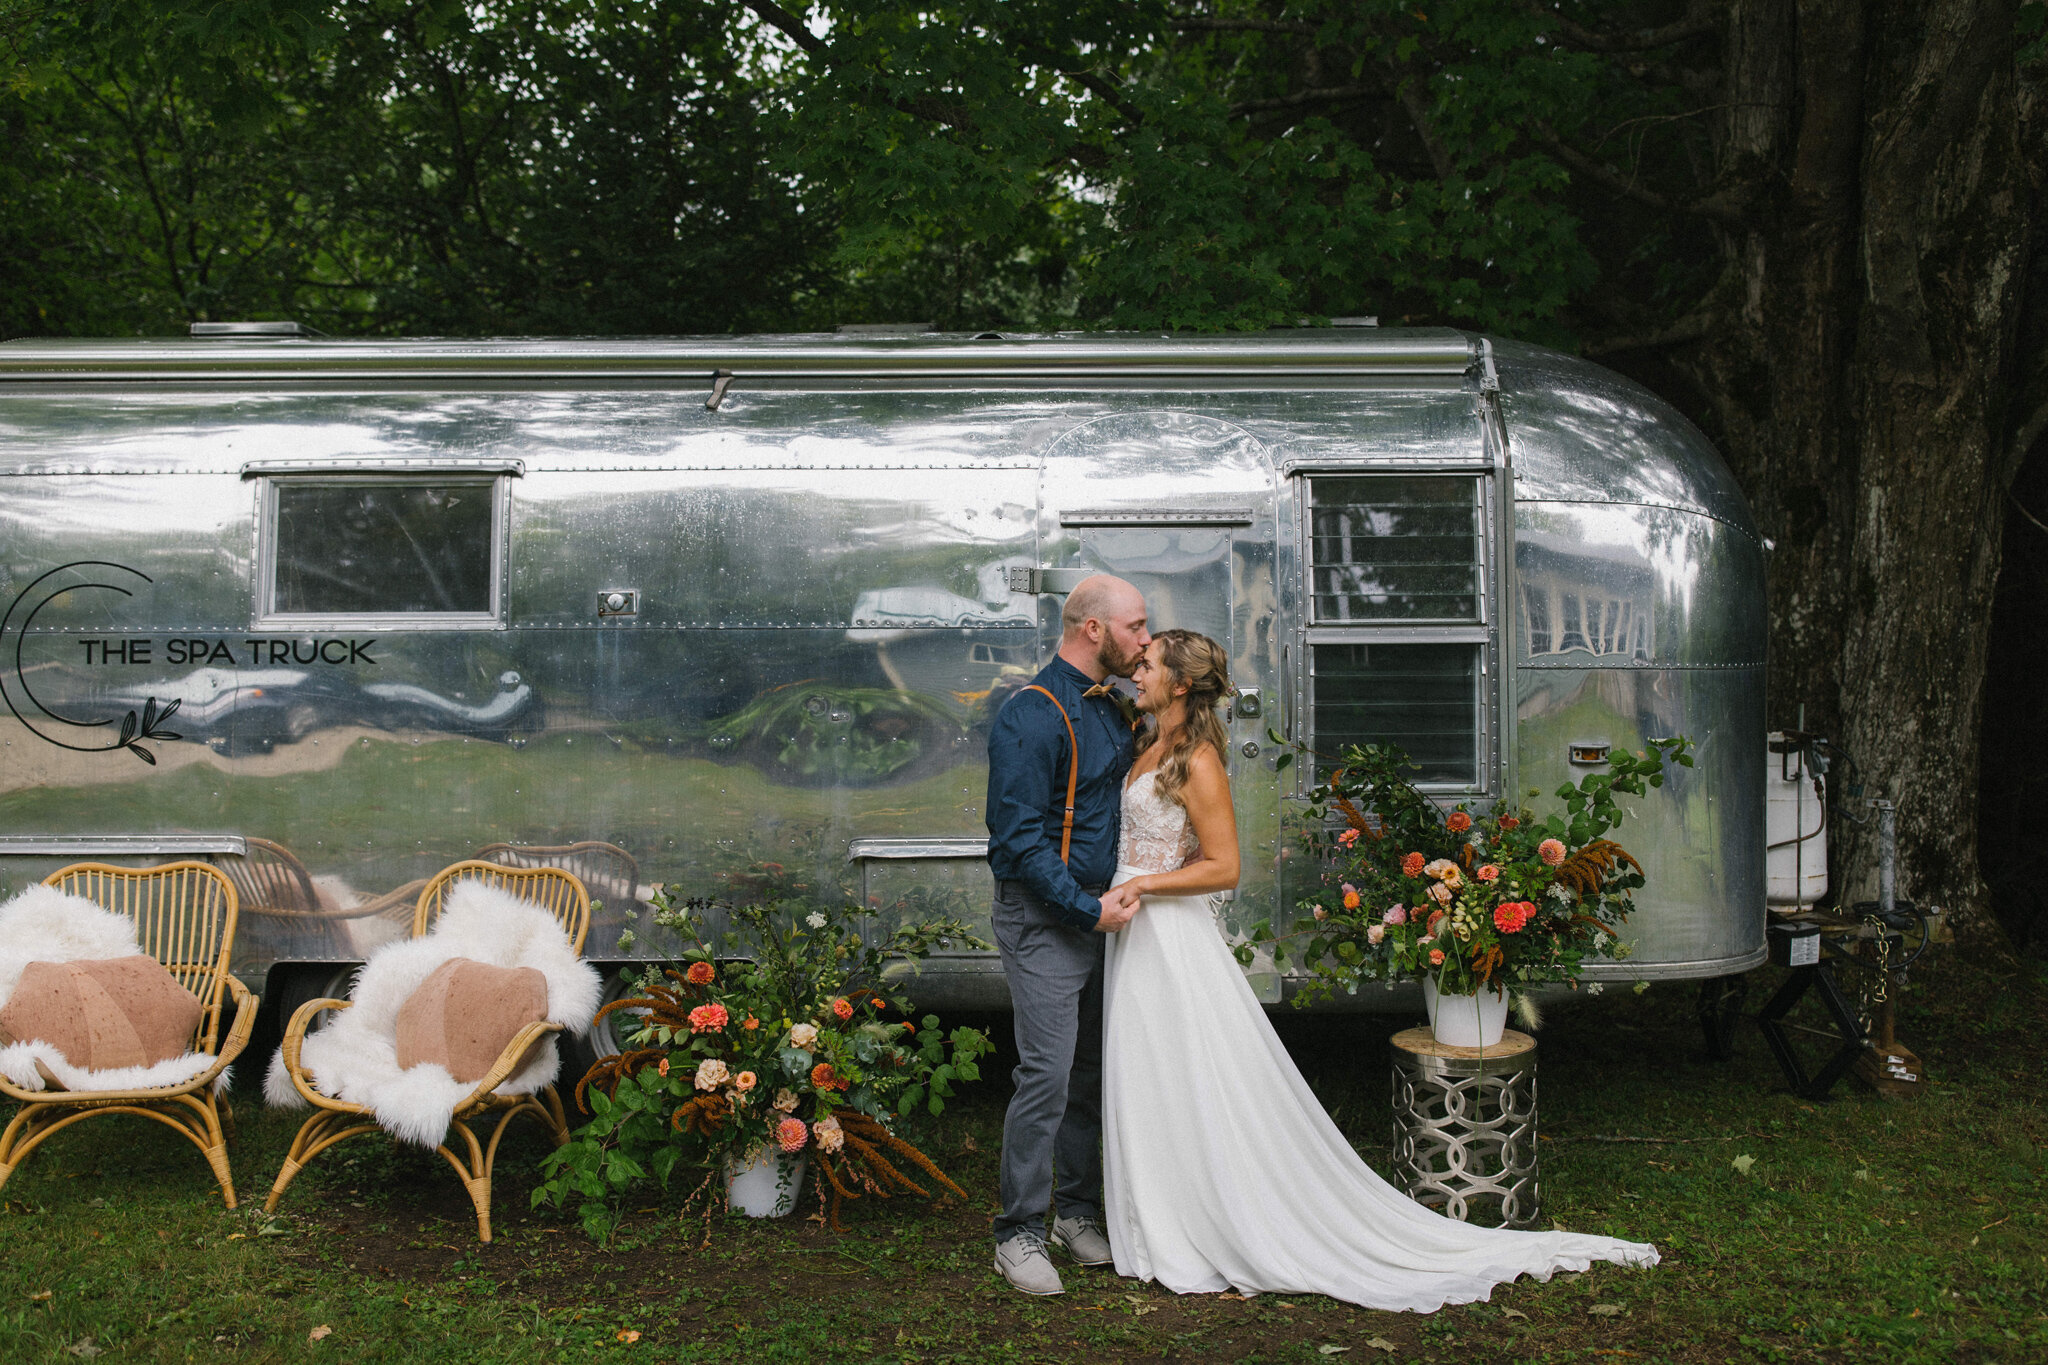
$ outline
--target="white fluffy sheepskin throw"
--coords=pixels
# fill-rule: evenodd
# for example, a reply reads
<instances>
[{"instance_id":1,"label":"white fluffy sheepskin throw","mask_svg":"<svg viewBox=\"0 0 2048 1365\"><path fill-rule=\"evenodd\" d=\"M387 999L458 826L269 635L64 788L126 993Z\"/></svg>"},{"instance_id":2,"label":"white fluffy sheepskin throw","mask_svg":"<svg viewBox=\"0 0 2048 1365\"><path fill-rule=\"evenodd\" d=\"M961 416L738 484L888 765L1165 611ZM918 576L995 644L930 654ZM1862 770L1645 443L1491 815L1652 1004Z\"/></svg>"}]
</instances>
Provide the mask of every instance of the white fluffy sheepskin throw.
<instances>
[{"instance_id":1,"label":"white fluffy sheepskin throw","mask_svg":"<svg viewBox=\"0 0 2048 1365\"><path fill-rule=\"evenodd\" d=\"M458 956L498 967L530 967L541 971L547 981L548 1019L578 1034L587 1033L602 995L599 973L579 958L553 916L533 903L478 881L460 881L449 891L436 927L424 938L386 945L371 955L355 981L351 1009L327 1016L324 1026L306 1036L299 1059L314 1088L331 1097L364 1106L394 1137L432 1149L442 1143L456 1107L475 1089L436 1064L424 1063L401 1071L396 1062L396 1024L402 1006L437 967ZM497 1088L500 1094L533 1094L554 1080L561 1064L554 1037L544 1039L529 1062ZM270 1065L264 1088L267 1102L286 1109L307 1106L292 1084L280 1051Z\"/></svg>"},{"instance_id":2,"label":"white fluffy sheepskin throw","mask_svg":"<svg viewBox=\"0 0 2048 1365\"><path fill-rule=\"evenodd\" d=\"M37 884L0 905L0 1009L5 1007L29 963L104 960L140 955L142 951L131 919L104 909L88 899ZM23 1040L0 1048L0 1074L22 1090L45 1090L44 1070L68 1091L99 1091L168 1087L182 1084L210 1068L214 1055L195 1052L147 1066L93 1070L72 1066L54 1046L37 1040ZM215 1080L215 1090L225 1089L232 1067Z\"/></svg>"}]
</instances>

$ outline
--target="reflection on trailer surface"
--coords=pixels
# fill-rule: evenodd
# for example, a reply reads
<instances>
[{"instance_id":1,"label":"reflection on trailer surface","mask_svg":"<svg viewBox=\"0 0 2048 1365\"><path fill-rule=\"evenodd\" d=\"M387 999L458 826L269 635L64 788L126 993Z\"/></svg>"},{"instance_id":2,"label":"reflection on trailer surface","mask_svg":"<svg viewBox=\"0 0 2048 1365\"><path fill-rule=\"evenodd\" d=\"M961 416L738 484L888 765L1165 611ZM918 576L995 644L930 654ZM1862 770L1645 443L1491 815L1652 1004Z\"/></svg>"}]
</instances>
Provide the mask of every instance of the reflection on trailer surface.
<instances>
[{"instance_id":1,"label":"reflection on trailer surface","mask_svg":"<svg viewBox=\"0 0 2048 1365\"><path fill-rule=\"evenodd\" d=\"M1762 556L1756 532L1723 463L1693 428L1644 390L1573 358L1450 331L1305 330L1245 338L760 338L627 342L147 341L0 345L0 889L16 888L74 857L210 856L232 870L249 903L235 970L256 985L280 965L328 974L404 929L408 887L492 845L507 859L581 846L600 901L590 953L620 961L672 949L642 923L631 949L614 947L651 883L709 896L790 889L864 896L878 922L934 904L985 919L984 732L992 712L1056 647L1059 594L1087 571L1112 570L1146 591L1154 625L1195 628L1226 642L1240 694L1228 723L1246 881L1219 909L1233 930L1281 912L1300 888L1287 832L1314 765L1278 770L1269 728L1326 754L1354 739L1401 743L1445 799L1491 799L1576 778L1572 755L1687 732L1700 755L1629 828L1649 875L1633 958L1591 975L1692 978L1740 971L1763 958ZM1007 1001L993 958L955 950L932 960L915 988L934 1004ZM1254 966L1269 1000L1287 983Z\"/></svg>"}]
</instances>

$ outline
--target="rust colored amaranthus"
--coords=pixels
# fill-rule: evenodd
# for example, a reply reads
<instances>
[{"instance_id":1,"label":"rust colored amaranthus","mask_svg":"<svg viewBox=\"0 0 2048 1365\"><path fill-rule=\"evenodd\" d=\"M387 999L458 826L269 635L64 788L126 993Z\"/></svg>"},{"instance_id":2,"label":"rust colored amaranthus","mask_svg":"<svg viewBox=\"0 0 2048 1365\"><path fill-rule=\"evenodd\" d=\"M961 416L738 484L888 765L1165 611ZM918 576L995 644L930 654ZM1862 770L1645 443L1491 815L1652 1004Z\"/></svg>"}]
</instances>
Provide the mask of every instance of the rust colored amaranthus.
<instances>
[{"instance_id":1,"label":"rust colored amaranthus","mask_svg":"<svg viewBox=\"0 0 2048 1365\"><path fill-rule=\"evenodd\" d=\"M844 1146L837 1155L819 1150L815 1153L818 1169L824 1178L816 1183L821 1203L817 1220L828 1223L833 1230L844 1231L838 1217L843 1201L871 1194L884 1199L905 1192L931 1197L928 1190L909 1178L889 1160L890 1155L919 1169L953 1195L964 1199L966 1193L917 1148L893 1134L872 1117L844 1108L834 1111L844 1135Z\"/></svg>"},{"instance_id":2,"label":"rust colored amaranthus","mask_svg":"<svg viewBox=\"0 0 2048 1365\"><path fill-rule=\"evenodd\" d=\"M677 990L665 985L643 983L644 995L614 1001L597 1012L592 1024L617 1011L632 1011L644 1013L649 1024L668 1026L680 1033L688 1033L690 1004ZM590 1113L585 1096L591 1085L600 1086L607 1095L615 1096L619 1082L636 1074L643 1065L657 1063L668 1055L667 1048L629 1050L600 1060L578 1082L574 1096L579 1112ZM680 985L688 986L685 976L671 969L664 969L664 976Z\"/></svg>"},{"instance_id":3,"label":"rust colored amaranthus","mask_svg":"<svg viewBox=\"0 0 2048 1365\"><path fill-rule=\"evenodd\" d=\"M1580 897L1597 892L1611 873L1620 865L1625 864L1640 874L1642 867L1624 848L1610 840L1597 839L1582 848L1559 866L1556 875L1557 882L1570 888Z\"/></svg>"}]
</instances>

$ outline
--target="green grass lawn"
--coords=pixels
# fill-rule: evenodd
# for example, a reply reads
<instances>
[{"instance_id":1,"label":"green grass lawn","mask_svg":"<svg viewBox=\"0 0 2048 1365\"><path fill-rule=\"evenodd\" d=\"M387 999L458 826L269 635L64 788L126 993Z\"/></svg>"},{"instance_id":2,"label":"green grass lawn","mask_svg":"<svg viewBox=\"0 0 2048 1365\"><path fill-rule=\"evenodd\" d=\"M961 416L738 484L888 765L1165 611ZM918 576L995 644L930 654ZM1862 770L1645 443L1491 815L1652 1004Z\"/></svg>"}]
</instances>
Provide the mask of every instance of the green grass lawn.
<instances>
[{"instance_id":1,"label":"green grass lawn","mask_svg":"<svg viewBox=\"0 0 2048 1365\"><path fill-rule=\"evenodd\" d=\"M364 1138L326 1155L295 1183L278 1218L259 1211L295 1123L258 1107L256 1058L244 1062L235 1175L245 1206L224 1212L197 1151L143 1119L100 1118L58 1135L0 1193L0 1361L625 1360L712 1362L1182 1360L1191 1361L2040 1361L2048 1358L2048 1221L2042 1209L2048 1138L2039 1035L2048 989L2039 971L1964 979L1952 965L1918 979L1899 1031L1926 1061L1933 1084L1911 1100L1882 1101L1846 1081L1825 1104L1788 1096L1752 1027L1729 1064L1702 1061L1688 986L1617 992L1553 1008L1541 1036L1544 1214L1570 1228L1654 1240L1666 1259L1652 1272L1607 1268L1499 1288L1491 1301L1423 1316L1372 1312L1317 1298L1181 1298L1098 1271L1068 1271L1065 1298L1025 1300L994 1278L986 1242L1006 1084L999 1077L912 1134L972 1195L966 1206L855 1205L841 1234L804 1219L720 1222L710 1243L658 1196L636 1200L614 1244L598 1248L563 1218L527 1211L540 1141L523 1134L501 1152L495 1243L479 1246L465 1196L439 1157ZM1347 1133L1384 1170L1388 1128L1385 1038L1409 1019L1288 1017L1281 1022L1290 1046Z\"/></svg>"}]
</instances>

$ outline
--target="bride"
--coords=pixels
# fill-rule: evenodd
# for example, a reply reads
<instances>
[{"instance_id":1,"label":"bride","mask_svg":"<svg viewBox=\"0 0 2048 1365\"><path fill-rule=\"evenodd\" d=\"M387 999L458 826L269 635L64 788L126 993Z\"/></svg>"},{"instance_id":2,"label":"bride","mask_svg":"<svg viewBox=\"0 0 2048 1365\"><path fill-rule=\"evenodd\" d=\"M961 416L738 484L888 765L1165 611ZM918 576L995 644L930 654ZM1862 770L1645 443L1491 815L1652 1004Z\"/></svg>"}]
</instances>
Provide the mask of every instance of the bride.
<instances>
[{"instance_id":1,"label":"bride","mask_svg":"<svg viewBox=\"0 0 2048 1365\"><path fill-rule=\"evenodd\" d=\"M1585 1268L1595 1259L1654 1266L1659 1254L1649 1245L1581 1234L1487 1229L1444 1218L1382 1180L1357 1156L1295 1068L1243 977L1211 914L1209 893L1236 887L1239 874L1238 842L1223 756L1226 738L1215 708L1230 691L1224 653L1214 641L1193 632L1169 629L1155 636L1135 674L1139 709L1151 716L1123 795L1118 882L1134 884L1143 909L1108 945L1103 1086L1106 1223L1116 1271L1182 1292L1319 1293L1376 1309L1421 1311L1486 1298L1498 1282Z\"/></svg>"}]
</instances>

